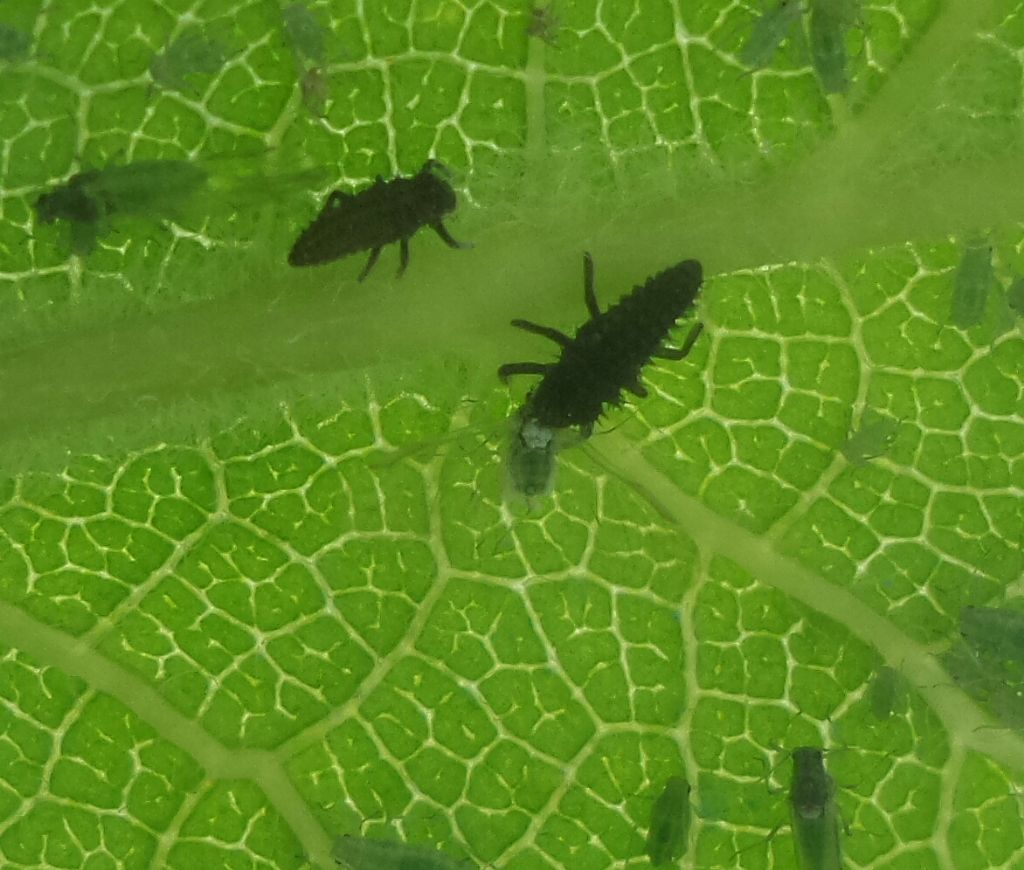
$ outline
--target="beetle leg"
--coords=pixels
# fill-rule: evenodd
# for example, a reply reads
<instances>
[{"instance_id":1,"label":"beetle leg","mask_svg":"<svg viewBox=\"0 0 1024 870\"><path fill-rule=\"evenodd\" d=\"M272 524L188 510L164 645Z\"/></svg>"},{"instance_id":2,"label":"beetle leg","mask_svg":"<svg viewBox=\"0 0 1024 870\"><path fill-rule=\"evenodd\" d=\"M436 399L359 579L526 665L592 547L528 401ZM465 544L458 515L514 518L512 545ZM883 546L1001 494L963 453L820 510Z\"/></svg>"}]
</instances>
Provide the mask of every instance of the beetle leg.
<instances>
[{"instance_id":1,"label":"beetle leg","mask_svg":"<svg viewBox=\"0 0 1024 870\"><path fill-rule=\"evenodd\" d=\"M521 319L514 319L510 323L516 327L548 338L563 346L569 346L573 339L558 330Z\"/></svg>"},{"instance_id":2,"label":"beetle leg","mask_svg":"<svg viewBox=\"0 0 1024 870\"><path fill-rule=\"evenodd\" d=\"M508 377L515 375L545 375L549 367L544 364L532 362L509 363L498 368L498 376L503 383L507 382Z\"/></svg>"},{"instance_id":3,"label":"beetle leg","mask_svg":"<svg viewBox=\"0 0 1024 870\"><path fill-rule=\"evenodd\" d=\"M652 355L659 358L674 360L680 360L686 357L689 353L699 337L703 329L704 324L701 322L694 325L684 342L683 347L678 349L662 346Z\"/></svg>"},{"instance_id":4,"label":"beetle leg","mask_svg":"<svg viewBox=\"0 0 1024 870\"><path fill-rule=\"evenodd\" d=\"M400 245L400 265L397 273L397 277L401 277L405 272L409 262L409 242L408 238L402 238L399 243Z\"/></svg>"},{"instance_id":5,"label":"beetle leg","mask_svg":"<svg viewBox=\"0 0 1024 870\"><path fill-rule=\"evenodd\" d=\"M381 250L380 246L372 249L364 267L357 279L358 282L362 282L367 276L379 257Z\"/></svg>"},{"instance_id":6,"label":"beetle leg","mask_svg":"<svg viewBox=\"0 0 1024 870\"><path fill-rule=\"evenodd\" d=\"M473 248L473 243L463 243L454 239L447 230L441 221L437 221L429 225L449 247L457 249Z\"/></svg>"},{"instance_id":7,"label":"beetle leg","mask_svg":"<svg viewBox=\"0 0 1024 870\"><path fill-rule=\"evenodd\" d=\"M584 252L584 289L586 305L592 319L598 318L601 313L596 297L594 286L594 266L592 258L589 252Z\"/></svg>"}]
</instances>

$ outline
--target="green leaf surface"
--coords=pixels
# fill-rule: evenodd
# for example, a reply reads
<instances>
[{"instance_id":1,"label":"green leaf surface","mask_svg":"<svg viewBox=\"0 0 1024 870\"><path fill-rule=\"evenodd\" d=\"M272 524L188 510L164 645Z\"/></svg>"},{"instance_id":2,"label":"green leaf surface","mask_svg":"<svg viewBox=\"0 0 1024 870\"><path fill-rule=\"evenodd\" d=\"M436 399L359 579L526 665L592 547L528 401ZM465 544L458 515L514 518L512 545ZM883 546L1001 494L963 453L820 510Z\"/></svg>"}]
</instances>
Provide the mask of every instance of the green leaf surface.
<instances>
[{"instance_id":1,"label":"green leaf surface","mask_svg":"<svg viewBox=\"0 0 1024 870\"><path fill-rule=\"evenodd\" d=\"M1023 868L1024 751L1019 699L959 637L963 607L1021 607L1024 527L1024 348L1009 288L1024 270L1021 86L1024 6L1016 0L911 0L865 5L845 36L847 92L827 95L810 62L806 15L756 71L739 59L768 3L556 1L539 36L529 2L186 0L18 0L0 9L0 306L3 480L0 484L0 865L6 868L331 868L334 839L353 834L440 850L450 860L506 870L645 868L651 806L673 776L690 783L686 868L795 866L788 816L789 749L821 745L836 791L848 867ZM528 511L505 500L500 433L528 385L500 388L493 373L500 362L549 358L552 349L506 325L519 316L571 332L585 317L579 263L592 251L602 307L670 264L696 256L707 279L697 315L706 329L687 359L646 368L647 398L611 413L588 443L561 452L555 492ZM451 231L476 247L455 251L420 233L402 281L391 249L361 285L359 256L318 269L289 269L286 251L331 190L416 171L431 155L449 165L461 198ZM211 173L210 199L175 214L110 215L88 256L71 256L67 225L35 220L35 199L80 172L141 160L196 160ZM950 322L958 264L977 238L991 246L991 288L966 329ZM851 435L883 419L884 443L851 450ZM1020 674L1001 647L998 667Z\"/></svg>"}]
</instances>

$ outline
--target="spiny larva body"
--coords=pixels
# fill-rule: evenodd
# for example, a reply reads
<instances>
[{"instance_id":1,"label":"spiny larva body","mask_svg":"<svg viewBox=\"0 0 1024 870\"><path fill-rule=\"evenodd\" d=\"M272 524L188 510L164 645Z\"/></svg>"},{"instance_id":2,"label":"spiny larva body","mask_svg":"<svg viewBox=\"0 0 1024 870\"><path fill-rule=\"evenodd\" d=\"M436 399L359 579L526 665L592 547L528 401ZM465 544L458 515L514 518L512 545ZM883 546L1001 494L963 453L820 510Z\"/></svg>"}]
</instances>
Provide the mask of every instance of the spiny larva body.
<instances>
[{"instance_id":1,"label":"spiny larva body","mask_svg":"<svg viewBox=\"0 0 1024 870\"><path fill-rule=\"evenodd\" d=\"M57 220L65 220L71 224L73 250L80 255L88 254L94 247L102 222L113 215L137 216L157 219L175 216L179 208L206 185L209 174L202 167L188 161L170 160L144 160L124 165L84 171L73 176L66 182L41 195L34 204L39 223L47 224Z\"/></svg>"},{"instance_id":2,"label":"spiny larva body","mask_svg":"<svg viewBox=\"0 0 1024 870\"><path fill-rule=\"evenodd\" d=\"M799 0L779 0L776 4L762 13L755 23L739 54L740 61L746 66L752 69L760 69L770 63L779 46L799 20L803 9Z\"/></svg>"},{"instance_id":3,"label":"spiny larva body","mask_svg":"<svg viewBox=\"0 0 1024 870\"><path fill-rule=\"evenodd\" d=\"M686 260L654 275L605 312L600 312L594 291L592 258L584 254L584 293L590 319L583 324L572 338L557 330L520 319L511 321L516 327L551 339L561 345L561 355L555 363L520 362L502 365L497 373L503 381L513 374L538 374L543 378L528 395L521 412L524 417L547 429L564 429L575 425L586 438L607 405L620 405L624 389L641 398L647 394L640 380L641 370L655 355L670 359L680 359L686 356L699 335L701 324L694 326L681 349L668 348L663 344L676 320L692 307L698 294L702 279L702 267L696 260Z\"/></svg>"},{"instance_id":4,"label":"spiny larva body","mask_svg":"<svg viewBox=\"0 0 1024 870\"><path fill-rule=\"evenodd\" d=\"M842 864L838 813L834 798L835 788L834 782L825 770L822 750L814 747L797 747L792 754L794 768L790 791L791 823L799 870L841 870Z\"/></svg>"},{"instance_id":5,"label":"spiny larva body","mask_svg":"<svg viewBox=\"0 0 1024 870\"><path fill-rule=\"evenodd\" d=\"M689 801L690 786L682 776L674 776L669 778L653 805L646 843L646 853L652 865L656 867L667 866L677 861L687 851L689 830L691 819L691 809Z\"/></svg>"},{"instance_id":6,"label":"spiny larva body","mask_svg":"<svg viewBox=\"0 0 1024 870\"><path fill-rule=\"evenodd\" d=\"M954 278L954 287L950 311L950 320L953 325L961 329L967 329L980 323L983 319L989 293L995 281L991 255L993 250L987 245L968 245L964 251Z\"/></svg>"},{"instance_id":7,"label":"spiny larva body","mask_svg":"<svg viewBox=\"0 0 1024 870\"><path fill-rule=\"evenodd\" d=\"M472 866L469 862L458 860L432 848L405 844L400 842L347 835L336 838L331 857L351 870L471 870Z\"/></svg>"},{"instance_id":8,"label":"spiny larva body","mask_svg":"<svg viewBox=\"0 0 1024 870\"><path fill-rule=\"evenodd\" d=\"M840 450L849 463L856 466L863 466L870 460L884 455L897 438L899 431L899 421L884 415L870 415L864 414L861 419L859 428L840 446Z\"/></svg>"},{"instance_id":9,"label":"spiny larva body","mask_svg":"<svg viewBox=\"0 0 1024 870\"><path fill-rule=\"evenodd\" d=\"M404 274L409 258L408 241L421 227L428 226L451 248L470 247L453 239L441 221L456 208L456 194L448 182L436 174L444 166L429 159L415 176L383 180L379 175L373 185L356 193L332 192L320 213L296 240L287 258L291 266L309 266L327 263L367 249L370 253L358 280L362 281L375 264L383 246L396 242L400 244L400 264L398 275Z\"/></svg>"}]
</instances>

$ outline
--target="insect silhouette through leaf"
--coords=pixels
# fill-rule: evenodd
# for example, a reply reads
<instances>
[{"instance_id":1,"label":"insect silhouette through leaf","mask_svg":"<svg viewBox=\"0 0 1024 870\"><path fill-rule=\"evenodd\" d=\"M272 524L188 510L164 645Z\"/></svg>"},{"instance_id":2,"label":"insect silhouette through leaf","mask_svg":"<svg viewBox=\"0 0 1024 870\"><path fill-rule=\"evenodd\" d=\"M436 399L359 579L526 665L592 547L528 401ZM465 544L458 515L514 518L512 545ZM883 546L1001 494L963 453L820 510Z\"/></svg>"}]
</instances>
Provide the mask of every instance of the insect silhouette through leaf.
<instances>
[{"instance_id":1,"label":"insect silhouette through leaf","mask_svg":"<svg viewBox=\"0 0 1024 870\"><path fill-rule=\"evenodd\" d=\"M522 410L523 419L535 420L539 426L554 430L577 426L584 437L589 437L605 406L621 404L623 390L642 398L647 394L640 380L642 367L655 357L678 360L686 357L700 333L703 324L693 326L681 349L667 347L664 343L676 320L693 306L702 283L702 267L696 260L686 260L654 275L605 312L599 309L594 289L593 260L588 252L584 257L584 297L590 317L571 337L555 329L520 319L512 320L513 326L550 339L561 347L560 357L555 363L521 362L505 364L497 371L502 381L513 375L535 374L543 377L527 397Z\"/></svg>"},{"instance_id":2,"label":"insect silhouette through leaf","mask_svg":"<svg viewBox=\"0 0 1024 870\"><path fill-rule=\"evenodd\" d=\"M439 175L445 168L437 161L429 159L414 177L397 177L386 182L379 175L373 185L355 193L332 191L318 216L297 238L287 258L291 266L312 266L330 262L369 249L369 256L357 280L363 281L375 264L384 246L398 241L400 248L399 277L404 273L409 261L409 240L421 227L428 226L451 248L472 247L453 239L442 220L456 208L456 195L449 183Z\"/></svg>"}]
</instances>

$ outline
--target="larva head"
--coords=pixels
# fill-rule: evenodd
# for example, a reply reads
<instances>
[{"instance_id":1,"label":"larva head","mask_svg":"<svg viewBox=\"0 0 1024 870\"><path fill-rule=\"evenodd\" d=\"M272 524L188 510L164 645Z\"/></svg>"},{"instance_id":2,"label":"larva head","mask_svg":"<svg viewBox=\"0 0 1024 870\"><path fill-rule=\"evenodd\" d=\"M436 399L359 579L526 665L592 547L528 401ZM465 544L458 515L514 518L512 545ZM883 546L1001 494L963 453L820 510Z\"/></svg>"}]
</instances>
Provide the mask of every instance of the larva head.
<instances>
[{"instance_id":1,"label":"larva head","mask_svg":"<svg viewBox=\"0 0 1024 870\"><path fill-rule=\"evenodd\" d=\"M457 202L455 192L447 180L450 175L448 168L438 161L432 159L427 161L415 177L418 193L418 198L433 220L438 220L455 210Z\"/></svg>"}]
</instances>

